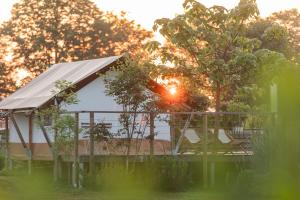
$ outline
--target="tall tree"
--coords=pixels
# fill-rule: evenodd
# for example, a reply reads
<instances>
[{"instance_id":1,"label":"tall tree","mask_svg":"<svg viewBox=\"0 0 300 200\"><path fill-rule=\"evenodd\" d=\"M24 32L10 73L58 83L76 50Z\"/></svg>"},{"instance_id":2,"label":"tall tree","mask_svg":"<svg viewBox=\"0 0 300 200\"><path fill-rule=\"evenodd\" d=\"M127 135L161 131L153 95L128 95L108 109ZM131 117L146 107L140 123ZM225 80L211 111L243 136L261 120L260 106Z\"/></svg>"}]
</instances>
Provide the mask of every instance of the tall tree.
<instances>
[{"instance_id":1,"label":"tall tree","mask_svg":"<svg viewBox=\"0 0 300 200\"><path fill-rule=\"evenodd\" d=\"M288 38L289 43L289 47L292 51L294 57L300 57L300 14L298 10L296 9L290 9L292 10L287 10L273 13L270 17L267 18L268 20L273 21L279 24L287 29L289 37Z\"/></svg>"},{"instance_id":2,"label":"tall tree","mask_svg":"<svg viewBox=\"0 0 300 200\"><path fill-rule=\"evenodd\" d=\"M128 21L123 13L120 17L100 11L93 2L89 0L75 0L71 1L65 0L22 0L14 5L12 11L12 16L10 20L2 24L0 31L1 36L9 37L10 46L13 46L13 58L12 62L17 63L19 67L28 69L32 73L33 77L44 71L49 65L60 62L72 61L96 58L122 53L125 51L135 52L144 40L151 37L151 32L145 30L138 26L132 21Z\"/></svg>"},{"instance_id":3,"label":"tall tree","mask_svg":"<svg viewBox=\"0 0 300 200\"><path fill-rule=\"evenodd\" d=\"M249 82L256 67L256 56L251 52L261 44L257 39L252 39L245 37L245 31L246 23L256 18L258 14L258 9L254 0L241 0L239 4L234 8L229 10L220 6L215 6L208 8L194 0L185 0L183 5L184 9L184 14L179 15L172 19L160 19L155 22L154 30L159 30L162 35L174 46L185 52L185 54L175 54L172 50L163 47L159 49L163 61L167 60L175 64L174 70L178 69L179 74L187 73L189 80L197 82L198 88L201 88L203 82L207 83L210 87L214 98L214 106L216 111L221 111L221 100L225 100L232 96L236 88Z\"/></svg>"},{"instance_id":4,"label":"tall tree","mask_svg":"<svg viewBox=\"0 0 300 200\"><path fill-rule=\"evenodd\" d=\"M124 113L120 113L119 120L121 127L118 131L117 135L125 136L126 158L126 167L128 170L129 162L129 156L132 150L132 143L134 136L136 139L144 137L145 128L148 123L148 119L145 125L140 122L139 116L142 115L138 112L149 111L153 111L157 110L156 103L157 97L151 92L147 92L147 88L149 87L149 73L147 67L147 63L138 59L134 60L128 57L125 57L124 62L120 62L114 71L114 75L110 74L105 78L105 82L106 94L114 97L115 102L121 105L123 109ZM138 140L135 141L136 145L138 145ZM144 126L144 129L139 128Z\"/></svg>"},{"instance_id":5,"label":"tall tree","mask_svg":"<svg viewBox=\"0 0 300 200\"><path fill-rule=\"evenodd\" d=\"M285 55L290 57L291 53L288 41L289 36L288 33L287 29L283 26L279 25L279 24L269 20L265 19L258 19L258 20L251 22L248 26L246 32L247 37L259 39L261 43L260 49L267 49L285 54Z\"/></svg>"}]
</instances>

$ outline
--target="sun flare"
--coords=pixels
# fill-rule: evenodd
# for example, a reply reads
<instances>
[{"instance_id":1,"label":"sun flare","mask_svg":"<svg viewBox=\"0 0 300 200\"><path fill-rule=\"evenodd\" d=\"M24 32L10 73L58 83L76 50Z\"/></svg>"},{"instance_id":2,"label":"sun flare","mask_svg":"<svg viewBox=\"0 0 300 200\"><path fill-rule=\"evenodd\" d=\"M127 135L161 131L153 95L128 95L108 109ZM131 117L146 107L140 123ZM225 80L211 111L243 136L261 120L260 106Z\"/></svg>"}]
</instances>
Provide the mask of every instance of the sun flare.
<instances>
[{"instance_id":1,"label":"sun flare","mask_svg":"<svg viewBox=\"0 0 300 200\"><path fill-rule=\"evenodd\" d=\"M169 91L171 95L175 95L177 92L177 91L176 87L173 87L169 88Z\"/></svg>"}]
</instances>

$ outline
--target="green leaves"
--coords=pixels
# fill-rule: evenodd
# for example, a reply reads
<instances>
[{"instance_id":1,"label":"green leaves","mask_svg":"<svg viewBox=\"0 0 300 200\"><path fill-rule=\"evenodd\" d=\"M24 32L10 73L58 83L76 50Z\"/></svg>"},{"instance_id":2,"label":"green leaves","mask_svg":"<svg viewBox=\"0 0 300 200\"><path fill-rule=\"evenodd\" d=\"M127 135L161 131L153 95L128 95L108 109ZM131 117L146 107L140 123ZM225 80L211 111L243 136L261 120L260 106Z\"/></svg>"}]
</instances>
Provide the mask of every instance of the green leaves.
<instances>
[{"instance_id":1,"label":"green leaves","mask_svg":"<svg viewBox=\"0 0 300 200\"><path fill-rule=\"evenodd\" d=\"M114 99L117 103L126 107L126 110L131 111L145 110L147 107L147 103L150 99L151 102L151 95L147 94L145 91L148 86L149 80L148 74L146 70L141 67L143 65L137 60L139 59L133 60L127 56L124 60L119 63L115 70L110 73L107 73L105 80L106 94L114 97Z\"/></svg>"},{"instance_id":2,"label":"green leaves","mask_svg":"<svg viewBox=\"0 0 300 200\"><path fill-rule=\"evenodd\" d=\"M73 89L75 89L73 84L71 82L64 80L59 81L55 82L55 87L56 89L51 92L56 95L56 99L60 102L58 103L62 103L62 102L67 105L73 104L77 104L78 102L77 96Z\"/></svg>"},{"instance_id":3,"label":"green leaves","mask_svg":"<svg viewBox=\"0 0 300 200\"><path fill-rule=\"evenodd\" d=\"M152 36L152 33L140 27L133 21L127 20L124 13L120 16L113 15L112 13L104 13L91 1L74 0L70 1L60 0L21 0L13 7L11 19L7 22L3 23L0 28L0 36L7 45L0 43L0 48L13 53L14 56L12 62L8 62L6 66L12 73L15 69L15 66L28 69L31 73L31 78L33 78L41 73L51 65L55 63L90 59L109 56L128 52L134 55L142 46L142 42Z\"/></svg>"},{"instance_id":4,"label":"green leaves","mask_svg":"<svg viewBox=\"0 0 300 200\"><path fill-rule=\"evenodd\" d=\"M258 12L257 6L254 0L242 0L234 9L228 10L221 6L215 6L207 8L196 0L186 0L183 5L184 9L184 14L179 15L172 19L163 18L155 21L154 30L158 30L167 40L167 46L163 47L156 47L163 62L170 62L176 65L174 68L170 69L176 78L184 76L186 81L184 84L189 85L194 85L196 93L200 94L205 86L206 93L212 93L212 96L218 96L222 93L221 99L215 99L215 104L219 105L222 98L230 98L235 88L244 84L248 84L251 76L255 73L257 66L257 59L252 52L260 46L259 40L255 39L247 38L244 33L247 21L251 20L257 16ZM189 71L189 73L181 73L183 71ZM186 70L181 69L186 67Z\"/></svg>"},{"instance_id":5,"label":"green leaves","mask_svg":"<svg viewBox=\"0 0 300 200\"><path fill-rule=\"evenodd\" d=\"M45 118L47 118L51 121L50 125L51 131L55 130L56 134L56 139L54 144L56 153L63 153L66 155L70 155L73 147L75 122L75 118L68 114L63 114L64 109L63 111L62 107L66 105L70 105L78 103L77 94L73 91L74 87L70 81L62 80L55 82L55 89L51 92L55 94L55 99L54 104L48 107L42 109L37 113L38 119L37 124L44 126L45 124Z\"/></svg>"}]
</instances>

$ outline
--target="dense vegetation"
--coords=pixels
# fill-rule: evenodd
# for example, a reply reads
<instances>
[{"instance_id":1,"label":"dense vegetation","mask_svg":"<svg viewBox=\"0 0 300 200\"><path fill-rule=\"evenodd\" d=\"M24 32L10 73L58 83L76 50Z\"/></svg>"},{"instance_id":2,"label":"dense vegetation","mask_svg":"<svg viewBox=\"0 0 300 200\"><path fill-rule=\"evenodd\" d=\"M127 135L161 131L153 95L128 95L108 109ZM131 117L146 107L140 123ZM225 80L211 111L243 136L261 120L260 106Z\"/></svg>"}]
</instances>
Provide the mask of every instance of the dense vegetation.
<instances>
[{"instance_id":1,"label":"dense vegetation","mask_svg":"<svg viewBox=\"0 0 300 200\"><path fill-rule=\"evenodd\" d=\"M14 6L12 18L0 25L0 78L1 97L11 93L18 87L13 77L16 70L24 68L33 75L27 79L33 78L55 63L89 59L128 52L128 55L116 69L118 75L106 81L107 94L113 96L116 102L123 105L123 111L133 111L133 114L121 116L122 127L119 132L132 139L135 128L136 113L142 110L151 111L160 109L182 111L188 106L190 110L205 111L209 108L218 111L270 112L270 85L278 85L278 112L274 116L276 124L269 120L263 121L267 131L255 147L255 155L251 167L235 169L231 171L239 172L230 183L235 186L234 198L256 199L275 196L279 199L299 199L299 141L300 83L300 13L295 9L274 13L266 18L261 18L255 0L241 0L237 6L231 9L220 6L207 7L195 0L185 0L183 4L183 13L171 19L165 18L156 20L152 31L159 31L165 39L165 44L150 40L153 34L127 19L124 14L118 17L110 13L104 13L90 1L76 0L72 1L60 0L22 0ZM144 162L150 165L141 167L145 180L149 180L150 187L154 186L168 190L182 190L186 186L199 184L201 178L195 179L198 168L187 163L169 160L160 163ZM140 178L138 163L130 168L127 158L126 172L119 168L109 171L113 165L108 164L100 167L98 175L100 186L107 187L124 179L123 187L133 181L127 173L138 174ZM171 101L168 94L160 99L156 96L145 93L144 88L149 87L150 80L157 80L167 88L177 88L177 93ZM130 138L127 145L127 155L130 155ZM3 59L11 54L11 60ZM145 181L137 180L138 185ZM70 119L70 127L74 126ZM29 81L24 79L23 84ZM72 142L71 136L68 142ZM273 188L274 192L268 192Z\"/></svg>"}]
</instances>

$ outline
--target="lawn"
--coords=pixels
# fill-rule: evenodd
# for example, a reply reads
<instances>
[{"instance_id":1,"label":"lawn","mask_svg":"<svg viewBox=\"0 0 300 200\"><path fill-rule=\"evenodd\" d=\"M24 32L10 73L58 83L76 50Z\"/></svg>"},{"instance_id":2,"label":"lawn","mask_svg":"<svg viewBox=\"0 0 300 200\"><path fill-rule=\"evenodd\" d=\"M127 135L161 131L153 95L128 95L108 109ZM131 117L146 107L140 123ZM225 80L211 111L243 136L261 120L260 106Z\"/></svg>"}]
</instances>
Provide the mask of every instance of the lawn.
<instances>
[{"instance_id":1,"label":"lawn","mask_svg":"<svg viewBox=\"0 0 300 200\"><path fill-rule=\"evenodd\" d=\"M128 191L115 191L111 190L110 192L89 191L83 189L77 190L69 188L61 187L54 188L50 186L48 187L44 184L37 185L35 181L26 180L26 183L17 179L13 177L0 176L0 199L7 200L5 199L14 200L41 200L92 200L133 200L220 200L225 198L220 194L216 194L213 192L193 191L179 192L142 192L137 189Z\"/></svg>"}]
</instances>

